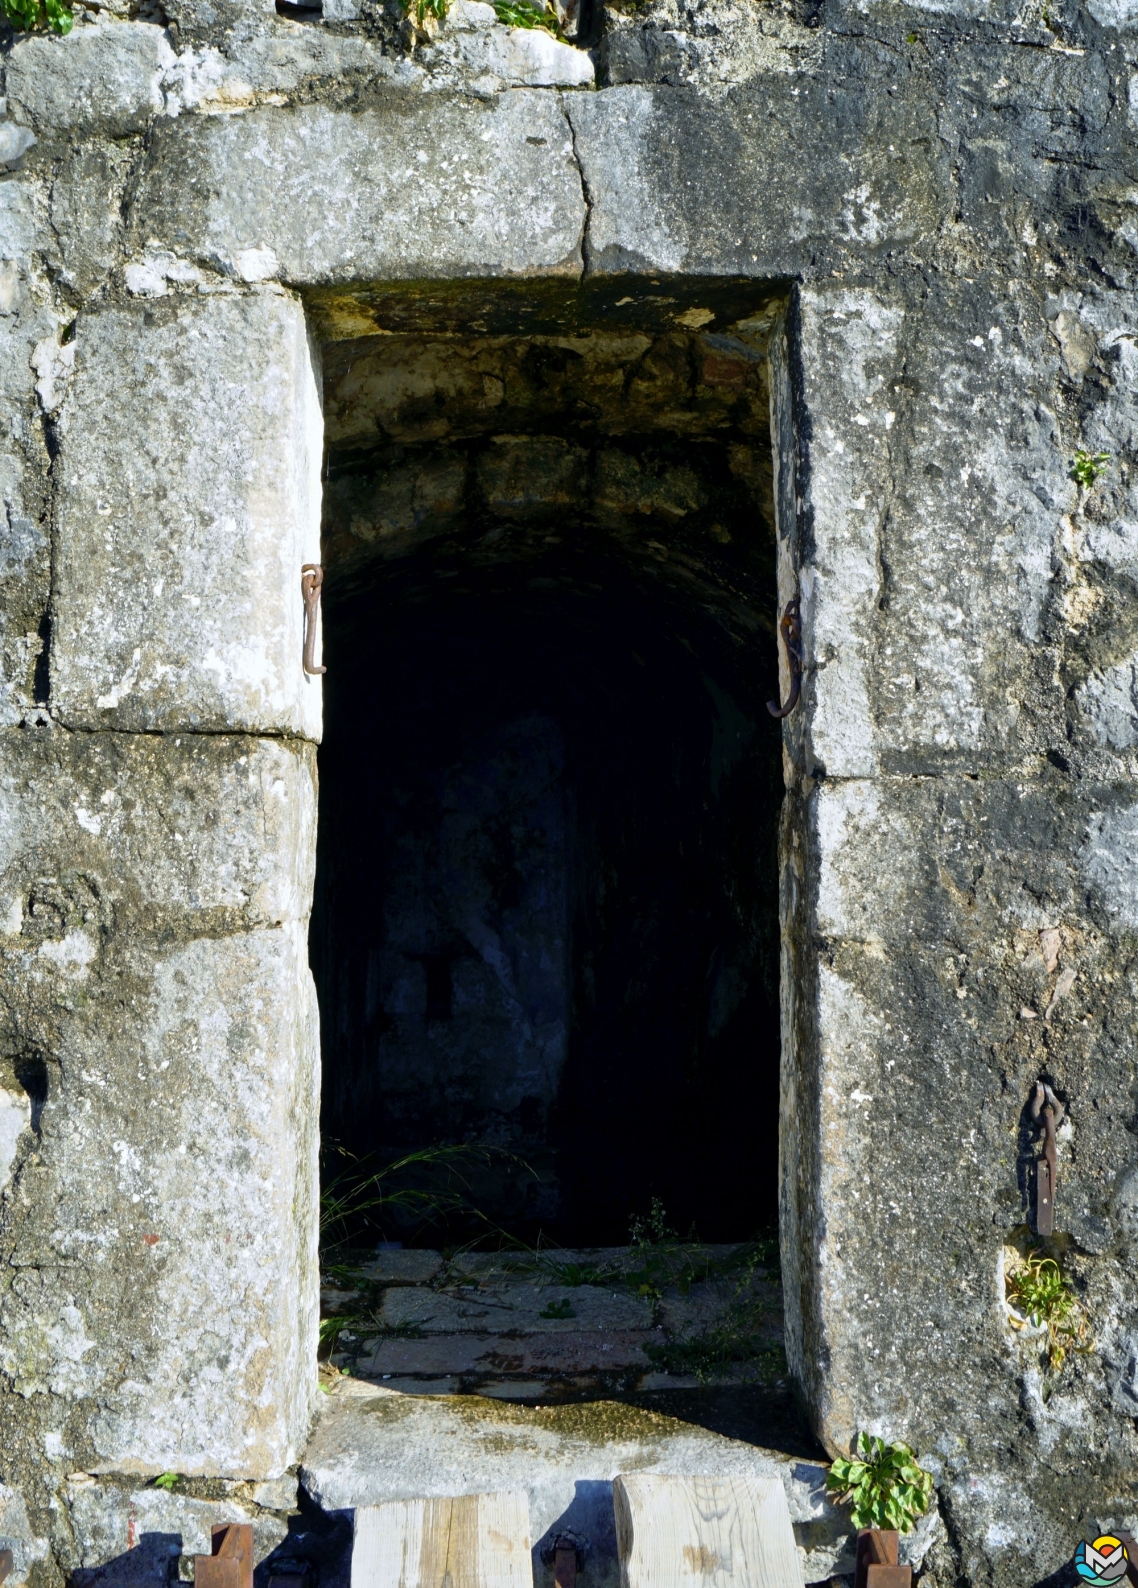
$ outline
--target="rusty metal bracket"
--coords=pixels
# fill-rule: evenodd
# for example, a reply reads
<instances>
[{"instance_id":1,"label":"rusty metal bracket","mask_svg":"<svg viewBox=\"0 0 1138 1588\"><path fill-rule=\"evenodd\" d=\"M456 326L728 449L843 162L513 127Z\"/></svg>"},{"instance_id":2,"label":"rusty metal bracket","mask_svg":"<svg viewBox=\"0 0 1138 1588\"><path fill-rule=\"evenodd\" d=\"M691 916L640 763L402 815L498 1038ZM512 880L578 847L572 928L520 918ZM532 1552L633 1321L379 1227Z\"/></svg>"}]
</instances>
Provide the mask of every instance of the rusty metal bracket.
<instances>
[{"instance_id":1,"label":"rusty metal bracket","mask_svg":"<svg viewBox=\"0 0 1138 1588\"><path fill-rule=\"evenodd\" d=\"M553 1581L556 1588L576 1588L577 1578L590 1551L590 1541L584 1536L571 1532L562 1532L547 1540L539 1551L542 1561L553 1568Z\"/></svg>"},{"instance_id":2,"label":"rusty metal bracket","mask_svg":"<svg viewBox=\"0 0 1138 1588\"><path fill-rule=\"evenodd\" d=\"M303 651L303 669L307 675L317 676L327 672L326 666L315 664L315 649L317 618L322 584L324 576L322 567L317 564L305 564L302 568L302 589L305 611L305 629Z\"/></svg>"},{"instance_id":3,"label":"rusty metal bracket","mask_svg":"<svg viewBox=\"0 0 1138 1588\"><path fill-rule=\"evenodd\" d=\"M195 1588L253 1588L253 1557L254 1545L252 1525L247 1523L215 1524L211 1531L212 1554L195 1556Z\"/></svg>"},{"instance_id":4,"label":"rusty metal bracket","mask_svg":"<svg viewBox=\"0 0 1138 1588\"><path fill-rule=\"evenodd\" d=\"M1041 1154L1036 1163L1036 1229L1038 1234L1048 1236L1054 1235L1054 1212L1057 1187L1057 1163L1056 1130L1064 1115L1064 1108L1049 1085L1041 1079L1036 1083L1030 1107L1031 1117L1040 1125L1043 1135Z\"/></svg>"},{"instance_id":5,"label":"rusty metal bracket","mask_svg":"<svg viewBox=\"0 0 1138 1588\"><path fill-rule=\"evenodd\" d=\"M800 597L794 596L786 605L778 627L785 649L790 676L790 692L786 703L781 705L776 701L768 701L767 709L776 720L786 718L794 709L800 697L803 662L801 639Z\"/></svg>"},{"instance_id":6,"label":"rusty metal bracket","mask_svg":"<svg viewBox=\"0 0 1138 1588\"><path fill-rule=\"evenodd\" d=\"M858 1532L856 1546L854 1588L910 1588L912 1577L912 1567L898 1565L899 1533L895 1530L863 1529Z\"/></svg>"}]
</instances>

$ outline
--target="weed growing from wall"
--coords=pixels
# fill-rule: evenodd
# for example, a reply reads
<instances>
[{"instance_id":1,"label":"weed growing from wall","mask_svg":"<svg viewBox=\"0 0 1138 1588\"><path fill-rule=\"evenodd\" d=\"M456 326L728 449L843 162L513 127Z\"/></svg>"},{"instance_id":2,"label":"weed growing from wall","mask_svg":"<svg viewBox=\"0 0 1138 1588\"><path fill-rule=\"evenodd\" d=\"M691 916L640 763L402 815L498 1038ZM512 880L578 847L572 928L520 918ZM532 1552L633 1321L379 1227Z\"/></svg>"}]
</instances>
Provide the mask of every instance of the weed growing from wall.
<instances>
[{"instance_id":1,"label":"weed growing from wall","mask_svg":"<svg viewBox=\"0 0 1138 1588\"><path fill-rule=\"evenodd\" d=\"M1085 488L1091 489L1109 461L1111 455L1103 450L1092 454L1082 449L1076 449L1070 473L1072 478Z\"/></svg>"},{"instance_id":2,"label":"weed growing from wall","mask_svg":"<svg viewBox=\"0 0 1138 1588\"><path fill-rule=\"evenodd\" d=\"M863 1432L858 1439L859 1455L852 1458L840 1457L833 1462L827 1477L827 1489L832 1497L851 1506L851 1519L857 1528L875 1528L910 1533L917 1519L927 1512L932 1493L932 1475L918 1464L913 1450L903 1442L886 1443L883 1439Z\"/></svg>"},{"instance_id":3,"label":"weed growing from wall","mask_svg":"<svg viewBox=\"0 0 1138 1588\"><path fill-rule=\"evenodd\" d=\"M5 18L11 26L20 31L26 31L45 28L61 36L69 33L73 26L73 11L58 0L0 0Z\"/></svg>"},{"instance_id":4,"label":"weed growing from wall","mask_svg":"<svg viewBox=\"0 0 1138 1588\"><path fill-rule=\"evenodd\" d=\"M1054 1372L1061 1369L1069 1350L1085 1352L1094 1348L1089 1318L1072 1285L1054 1259L1032 1252L1005 1275L1006 1298L1012 1311L1010 1320L1014 1328L1023 1328L1025 1321L1037 1329L1046 1329L1049 1366Z\"/></svg>"}]
</instances>

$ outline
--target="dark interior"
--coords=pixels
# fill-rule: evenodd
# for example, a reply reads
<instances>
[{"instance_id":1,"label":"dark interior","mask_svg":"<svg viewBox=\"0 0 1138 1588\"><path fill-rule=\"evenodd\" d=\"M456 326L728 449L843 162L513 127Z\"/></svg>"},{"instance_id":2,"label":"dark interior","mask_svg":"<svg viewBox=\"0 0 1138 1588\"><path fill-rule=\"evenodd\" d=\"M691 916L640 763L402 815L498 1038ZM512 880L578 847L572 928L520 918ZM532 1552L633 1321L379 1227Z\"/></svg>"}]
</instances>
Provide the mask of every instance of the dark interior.
<instances>
[{"instance_id":1,"label":"dark interior","mask_svg":"<svg viewBox=\"0 0 1138 1588\"><path fill-rule=\"evenodd\" d=\"M776 1225L779 1030L776 834L782 791L780 734L764 703L777 690L773 537L764 363L744 337L683 331L643 335L621 364L624 393L614 392L608 352L599 373L587 335L567 349L536 338L423 350L422 340L392 338L325 349L329 429L324 606L325 714L312 958L323 1022L325 1176L339 1188L387 1170L355 1203L352 1233L359 1241L551 1240L574 1246L622 1243L654 1209L678 1235L739 1241ZM687 405L628 396L628 374L652 358ZM459 355L497 399L488 417L467 403L450 366ZM614 436L613 405L634 427ZM372 431L359 422L362 401L373 403Z\"/></svg>"}]
</instances>

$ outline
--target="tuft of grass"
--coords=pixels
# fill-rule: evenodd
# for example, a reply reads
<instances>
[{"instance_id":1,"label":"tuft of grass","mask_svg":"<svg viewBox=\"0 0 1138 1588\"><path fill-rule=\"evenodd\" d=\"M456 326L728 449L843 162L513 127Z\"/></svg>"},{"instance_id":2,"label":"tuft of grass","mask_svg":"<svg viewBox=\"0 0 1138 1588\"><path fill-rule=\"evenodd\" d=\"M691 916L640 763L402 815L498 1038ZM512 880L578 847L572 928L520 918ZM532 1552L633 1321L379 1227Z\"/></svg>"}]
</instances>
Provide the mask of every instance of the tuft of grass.
<instances>
[{"instance_id":1,"label":"tuft of grass","mask_svg":"<svg viewBox=\"0 0 1138 1588\"><path fill-rule=\"evenodd\" d=\"M330 1147L325 1155L320 1217L321 1268L327 1274L335 1270L341 1255L354 1244L384 1235L384 1224L394 1218L403 1228L409 1218L417 1221L420 1230L457 1216L480 1221L491 1235L500 1231L470 1200L467 1174L474 1165L506 1162L536 1177L535 1171L521 1159L504 1150L459 1143L422 1148L376 1167L339 1147ZM436 1184L414 1184L434 1175ZM342 1166L332 1173L333 1154Z\"/></svg>"},{"instance_id":2,"label":"tuft of grass","mask_svg":"<svg viewBox=\"0 0 1138 1588\"><path fill-rule=\"evenodd\" d=\"M840 1503L851 1505L851 1520L857 1528L874 1528L910 1533L917 1519L927 1512L932 1493L932 1476L918 1464L913 1450L903 1442L886 1443L883 1439L863 1432L858 1439L859 1455L852 1458L840 1457L833 1462L827 1477L827 1491Z\"/></svg>"},{"instance_id":3,"label":"tuft of grass","mask_svg":"<svg viewBox=\"0 0 1138 1588\"><path fill-rule=\"evenodd\" d=\"M1070 472L1071 477L1086 489L1092 488L1110 460L1111 455L1104 451L1092 453L1078 448L1075 453Z\"/></svg>"},{"instance_id":4,"label":"tuft of grass","mask_svg":"<svg viewBox=\"0 0 1138 1588\"><path fill-rule=\"evenodd\" d=\"M1009 1304L1036 1328L1046 1328L1049 1367L1056 1372L1061 1370L1069 1350L1087 1352L1093 1348L1090 1320L1070 1281L1063 1273L1057 1261L1034 1250L1005 1275L1005 1290ZM1012 1315L1013 1327L1023 1327Z\"/></svg>"}]
</instances>

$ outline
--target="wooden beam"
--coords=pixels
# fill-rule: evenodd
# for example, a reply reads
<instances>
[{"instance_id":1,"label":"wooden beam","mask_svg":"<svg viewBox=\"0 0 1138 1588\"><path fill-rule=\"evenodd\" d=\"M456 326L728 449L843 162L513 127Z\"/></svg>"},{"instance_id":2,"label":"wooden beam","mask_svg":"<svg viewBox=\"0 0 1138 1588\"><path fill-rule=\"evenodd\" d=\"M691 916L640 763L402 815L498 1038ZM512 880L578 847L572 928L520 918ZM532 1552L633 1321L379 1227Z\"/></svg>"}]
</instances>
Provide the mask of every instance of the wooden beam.
<instances>
[{"instance_id":1,"label":"wooden beam","mask_svg":"<svg viewBox=\"0 0 1138 1588\"><path fill-rule=\"evenodd\" d=\"M488 1494L390 1502L356 1509L350 1588L533 1588L528 1499L522 1490Z\"/></svg>"},{"instance_id":2,"label":"wooden beam","mask_svg":"<svg viewBox=\"0 0 1138 1588\"><path fill-rule=\"evenodd\" d=\"M625 1473L613 1482L621 1588L736 1588L801 1588L802 1576L784 1488L780 1480L745 1477L678 1477Z\"/></svg>"}]
</instances>

